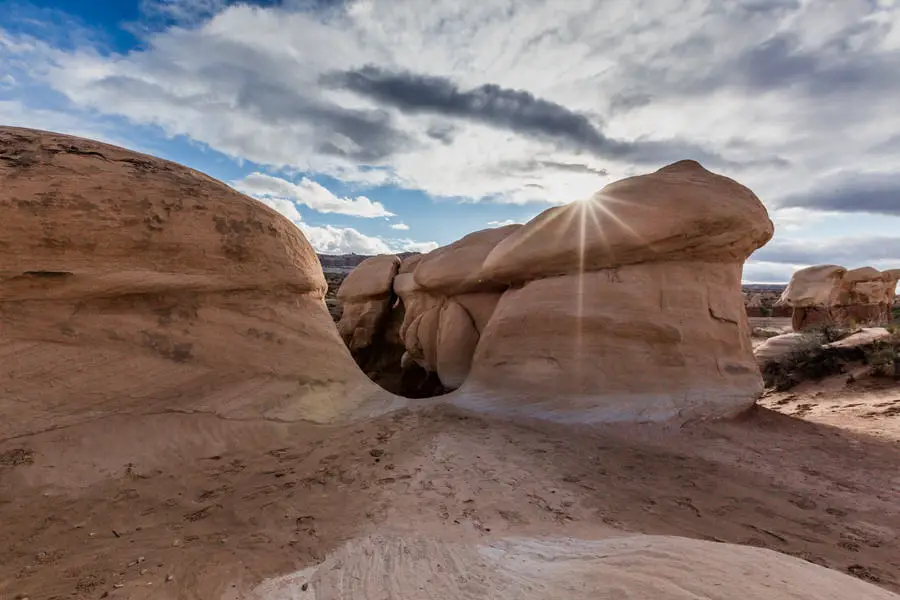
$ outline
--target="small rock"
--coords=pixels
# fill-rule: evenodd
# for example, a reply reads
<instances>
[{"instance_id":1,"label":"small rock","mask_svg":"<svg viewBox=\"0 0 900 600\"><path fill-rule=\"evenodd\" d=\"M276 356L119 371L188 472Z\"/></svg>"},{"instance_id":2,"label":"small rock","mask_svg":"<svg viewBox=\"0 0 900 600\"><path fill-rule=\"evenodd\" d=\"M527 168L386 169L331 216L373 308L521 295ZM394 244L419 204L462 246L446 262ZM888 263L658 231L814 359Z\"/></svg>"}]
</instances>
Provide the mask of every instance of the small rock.
<instances>
[{"instance_id":1,"label":"small rock","mask_svg":"<svg viewBox=\"0 0 900 600\"><path fill-rule=\"evenodd\" d=\"M167 574L165 580L167 583L170 582L174 581L174 576L171 574Z\"/></svg>"},{"instance_id":2,"label":"small rock","mask_svg":"<svg viewBox=\"0 0 900 600\"><path fill-rule=\"evenodd\" d=\"M308 590L308 583L303 583L300 590L304 592Z\"/></svg>"},{"instance_id":3,"label":"small rock","mask_svg":"<svg viewBox=\"0 0 900 600\"><path fill-rule=\"evenodd\" d=\"M145 557L142 556L137 558L137 564L141 564L142 563L146 560Z\"/></svg>"},{"instance_id":4,"label":"small rock","mask_svg":"<svg viewBox=\"0 0 900 600\"><path fill-rule=\"evenodd\" d=\"M120 583L118 583L113 585L113 587L116 589L120 589L124 587L124 584Z\"/></svg>"},{"instance_id":5,"label":"small rock","mask_svg":"<svg viewBox=\"0 0 900 600\"><path fill-rule=\"evenodd\" d=\"M376 458L380 457L384 455L384 450L376 448L369 451L369 453L372 457L376 457Z\"/></svg>"},{"instance_id":6,"label":"small rock","mask_svg":"<svg viewBox=\"0 0 900 600\"><path fill-rule=\"evenodd\" d=\"M139 575L141 575L142 576L147 574L149 571L149 569L145 568L141 569L140 568Z\"/></svg>"},{"instance_id":7,"label":"small rock","mask_svg":"<svg viewBox=\"0 0 900 600\"><path fill-rule=\"evenodd\" d=\"M178 547L182 545L182 541L177 539L173 541L173 547Z\"/></svg>"}]
</instances>

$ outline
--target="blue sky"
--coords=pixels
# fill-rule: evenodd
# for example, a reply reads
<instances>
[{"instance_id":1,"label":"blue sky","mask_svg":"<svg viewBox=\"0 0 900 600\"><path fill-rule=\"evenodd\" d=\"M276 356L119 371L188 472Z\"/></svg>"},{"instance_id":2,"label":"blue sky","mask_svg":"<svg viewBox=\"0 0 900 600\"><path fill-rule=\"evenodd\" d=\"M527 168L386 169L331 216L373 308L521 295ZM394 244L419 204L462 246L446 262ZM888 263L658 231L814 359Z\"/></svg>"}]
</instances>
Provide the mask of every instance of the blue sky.
<instances>
[{"instance_id":1,"label":"blue sky","mask_svg":"<svg viewBox=\"0 0 900 600\"><path fill-rule=\"evenodd\" d=\"M900 2L889 0L441 0L269 0L251 3L222 0L0 0L0 123L75 133L168 158L206 172L273 206L300 226L318 251L369 253L428 249L476 230L509 222L523 222L551 206L586 197L612 181L690 157L751 187L765 203L776 225L776 237L744 266L746 281L786 281L795 268L818 263L900 267L900 61Z\"/></svg>"}]
</instances>

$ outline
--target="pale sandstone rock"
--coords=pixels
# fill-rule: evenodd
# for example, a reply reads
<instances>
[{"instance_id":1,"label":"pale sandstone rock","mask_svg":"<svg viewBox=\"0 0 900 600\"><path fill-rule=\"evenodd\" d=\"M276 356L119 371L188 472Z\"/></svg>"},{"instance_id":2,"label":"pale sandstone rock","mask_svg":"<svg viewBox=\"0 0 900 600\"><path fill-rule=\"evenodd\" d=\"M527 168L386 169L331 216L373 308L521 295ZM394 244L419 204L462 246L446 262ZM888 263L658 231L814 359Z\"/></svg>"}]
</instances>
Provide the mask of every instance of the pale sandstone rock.
<instances>
[{"instance_id":1,"label":"pale sandstone rock","mask_svg":"<svg viewBox=\"0 0 900 600\"><path fill-rule=\"evenodd\" d=\"M815 335L794 332L774 336L766 340L754 349L754 355L758 362L762 364L778 360L796 351L816 345L821 345L822 340Z\"/></svg>"},{"instance_id":2,"label":"pale sandstone rock","mask_svg":"<svg viewBox=\"0 0 900 600\"><path fill-rule=\"evenodd\" d=\"M157 413L165 411L200 411L232 418L331 421L391 405L396 400L377 389L359 372L335 330L323 300L325 282L316 256L300 231L277 212L215 180L174 163L84 139L26 129L0 128L0 213L0 321L0 411L6 416L0 424L0 438L119 413Z\"/></svg>"},{"instance_id":3,"label":"pale sandstone rock","mask_svg":"<svg viewBox=\"0 0 900 600\"><path fill-rule=\"evenodd\" d=\"M443 386L452 389L461 385L468 373L478 337L486 325L500 297L504 286L480 280L478 275L482 261L496 244L516 230L519 225L473 232L454 243L404 262L394 281L394 291L400 298L405 312L400 334L410 359L429 371L436 372Z\"/></svg>"},{"instance_id":4,"label":"pale sandstone rock","mask_svg":"<svg viewBox=\"0 0 900 600\"><path fill-rule=\"evenodd\" d=\"M741 263L756 249L765 244L773 235L773 226L763 205L749 189L733 180L710 172L694 161L681 161L650 174L625 179L606 186L590 200L549 209L499 243L485 260L481 275L482 279L508 283L523 282L541 278L641 263L696 260Z\"/></svg>"},{"instance_id":5,"label":"pale sandstone rock","mask_svg":"<svg viewBox=\"0 0 900 600\"><path fill-rule=\"evenodd\" d=\"M506 286L490 280L482 279L480 274L481 266L488 255L499 243L521 228L518 223L507 226L473 232L451 244L438 248L422 257L414 271L415 280L418 285L432 293L450 296L465 293L492 291L502 291Z\"/></svg>"},{"instance_id":6,"label":"pale sandstone rock","mask_svg":"<svg viewBox=\"0 0 900 600\"><path fill-rule=\"evenodd\" d=\"M893 272L882 272L870 267L848 270L832 264L802 269L795 272L779 303L793 308L793 327L797 332L817 326L830 325L845 327L890 322L890 309L895 297L896 281Z\"/></svg>"},{"instance_id":7,"label":"pale sandstone rock","mask_svg":"<svg viewBox=\"0 0 900 600\"><path fill-rule=\"evenodd\" d=\"M468 376L479 335L471 316L463 306L454 300L448 300L441 306L435 357L435 369L442 384L448 388L453 389L460 387Z\"/></svg>"},{"instance_id":8,"label":"pale sandstone rock","mask_svg":"<svg viewBox=\"0 0 900 600\"><path fill-rule=\"evenodd\" d=\"M343 304L341 318L337 325L338 331L352 352L371 346L375 338L382 333L394 304L395 299L392 292L394 279L402 261L394 255L380 255L363 260L343 281L337 293L338 300Z\"/></svg>"},{"instance_id":9,"label":"pale sandstone rock","mask_svg":"<svg viewBox=\"0 0 900 600\"><path fill-rule=\"evenodd\" d=\"M781 298L780 303L794 308L799 307L827 306L835 302L838 283L847 272L846 268L835 265L819 265L798 270L793 275Z\"/></svg>"},{"instance_id":10,"label":"pale sandstone rock","mask_svg":"<svg viewBox=\"0 0 900 600\"><path fill-rule=\"evenodd\" d=\"M742 264L749 254L768 240L773 228L762 203L745 187L689 161L609 185L589 203L577 203L547 211L499 243L486 259L481 277L520 285L505 292L482 332L470 376L453 400L464 407L565 421L653 421L727 417L752 406L763 385L752 352L749 325L740 288Z\"/></svg>"},{"instance_id":11,"label":"pale sandstone rock","mask_svg":"<svg viewBox=\"0 0 900 600\"><path fill-rule=\"evenodd\" d=\"M875 327L871 328L863 328L840 340L823 345L824 348L848 349L871 345L881 341L885 341L891 339L892 335L890 331L882 327Z\"/></svg>"},{"instance_id":12,"label":"pale sandstone rock","mask_svg":"<svg viewBox=\"0 0 900 600\"><path fill-rule=\"evenodd\" d=\"M627 598L637 600L850 600L900 600L898 595L835 570L766 549L670 536L635 535L597 540L516 537L484 542L376 534L349 542L326 557L322 563L299 572L265 581L254 590L250 600L288 600L309 596L318 600L342 600L352 598L430 598L434 600L472 600L486 598L497 600L595 600Z\"/></svg>"},{"instance_id":13,"label":"pale sandstone rock","mask_svg":"<svg viewBox=\"0 0 900 600\"><path fill-rule=\"evenodd\" d=\"M392 255L379 255L365 259L349 273L342 283L337 293L338 300L347 301L369 298L381 298L391 294L393 277L397 274L401 261L399 257Z\"/></svg>"},{"instance_id":14,"label":"pale sandstone rock","mask_svg":"<svg viewBox=\"0 0 900 600\"><path fill-rule=\"evenodd\" d=\"M649 421L732 416L752 405L763 386L751 349L748 323L739 291L741 264L685 263L654 263L532 281L503 295L477 346L470 377L454 400L460 405L479 410L519 414L561 421Z\"/></svg>"}]
</instances>

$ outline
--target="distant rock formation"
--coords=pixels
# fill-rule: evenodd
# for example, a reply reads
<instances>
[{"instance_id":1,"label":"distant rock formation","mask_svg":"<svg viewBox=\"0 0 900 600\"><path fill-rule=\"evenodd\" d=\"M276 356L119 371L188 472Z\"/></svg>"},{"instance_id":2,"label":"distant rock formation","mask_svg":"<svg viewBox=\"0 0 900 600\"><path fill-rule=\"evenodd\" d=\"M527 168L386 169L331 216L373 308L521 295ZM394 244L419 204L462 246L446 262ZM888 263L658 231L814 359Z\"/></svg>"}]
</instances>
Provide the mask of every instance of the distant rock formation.
<instances>
[{"instance_id":1,"label":"distant rock formation","mask_svg":"<svg viewBox=\"0 0 900 600\"><path fill-rule=\"evenodd\" d=\"M479 231L425 255L402 261L392 286L405 312L399 335L405 348L404 365L416 364L436 374L446 388L461 390L454 401L468 407L556 419L585 421L685 419L732 415L751 405L763 387L752 352L740 283L742 266L747 257L770 239L774 229L763 205L749 189L728 178L712 174L694 161L682 161L650 174L610 184L590 200L552 208L525 225Z\"/></svg>"},{"instance_id":2,"label":"distant rock formation","mask_svg":"<svg viewBox=\"0 0 900 600\"><path fill-rule=\"evenodd\" d=\"M789 307L793 310L792 325L796 332L820 326L849 327L889 323L891 319L891 308L894 302L897 283L900 278L900 269L882 272L870 267L865 267L851 270L835 265L819 265L797 270L779 301L780 305Z\"/></svg>"},{"instance_id":3,"label":"distant rock formation","mask_svg":"<svg viewBox=\"0 0 900 600\"><path fill-rule=\"evenodd\" d=\"M369 409L371 401L387 406L395 401L365 378L354 365L322 302L326 285L316 255L299 230L275 211L207 176L174 163L85 139L25 129L0 128L0 377L1 438L49 427L56 427L115 413L206 412L232 418L331 421Z\"/></svg>"}]
</instances>

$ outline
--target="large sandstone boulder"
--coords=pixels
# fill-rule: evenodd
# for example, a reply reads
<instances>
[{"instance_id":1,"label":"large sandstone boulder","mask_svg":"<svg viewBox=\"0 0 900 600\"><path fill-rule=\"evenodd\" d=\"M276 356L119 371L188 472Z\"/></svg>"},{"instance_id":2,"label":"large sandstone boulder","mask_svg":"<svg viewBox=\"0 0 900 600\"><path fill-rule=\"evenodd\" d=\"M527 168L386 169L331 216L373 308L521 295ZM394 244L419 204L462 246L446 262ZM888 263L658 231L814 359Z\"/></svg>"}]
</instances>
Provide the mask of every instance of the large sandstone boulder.
<instances>
[{"instance_id":1,"label":"large sandstone boulder","mask_svg":"<svg viewBox=\"0 0 900 600\"><path fill-rule=\"evenodd\" d=\"M330 421L387 407L396 400L381 392L359 372L336 331L324 303L325 282L316 256L300 231L275 211L207 176L173 163L85 139L25 129L0 128L0 389L0 438L120 413L205 412L229 418Z\"/></svg>"},{"instance_id":2,"label":"large sandstone boulder","mask_svg":"<svg viewBox=\"0 0 900 600\"><path fill-rule=\"evenodd\" d=\"M731 416L752 405L763 386L753 354L740 285L742 265L748 256L770 238L774 229L761 202L745 187L687 160L647 175L608 185L590 201L550 209L501 241L484 261L480 279L515 284L501 298L479 340L470 375L455 401L467 407L560 420L591 421L686 419Z\"/></svg>"},{"instance_id":3,"label":"large sandstone boulder","mask_svg":"<svg viewBox=\"0 0 900 600\"><path fill-rule=\"evenodd\" d=\"M547 210L498 244L485 261L480 277L508 283L521 283L547 277L647 263L698 260L706 262L741 263L756 249L765 244L774 232L765 208L752 191L731 179L711 173L693 160L675 163L650 174L625 179L606 186L589 201L577 202Z\"/></svg>"},{"instance_id":4,"label":"large sandstone boulder","mask_svg":"<svg viewBox=\"0 0 900 600\"><path fill-rule=\"evenodd\" d=\"M834 265L820 265L796 271L778 303L793 308L793 328L798 331L826 325L842 327L888 323L891 319L891 306L894 302L897 279L894 271L882 272L870 267L866 267L850 270Z\"/></svg>"},{"instance_id":5,"label":"large sandstone boulder","mask_svg":"<svg viewBox=\"0 0 900 600\"><path fill-rule=\"evenodd\" d=\"M370 346L383 329L395 301L392 287L393 281L401 262L396 255L379 255L364 260L344 279L337 293L337 299L342 305L341 318L337 325L340 334L352 352Z\"/></svg>"},{"instance_id":6,"label":"large sandstone boulder","mask_svg":"<svg viewBox=\"0 0 900 600\"><path fill-rule=\"evenodd\" d=\"M468 375L475 350L481 333L486 326L505 288L504 284L480 278L480 270L484 260L497 244L520 228L519 224L474 232L449 245L437 249L401 267L401 273L394 279L394 290L401 299L405 313L400 335L407 351L407 359L436 374L445 388L455 389L462 385Z\"/></svg>"}]
</instances>

